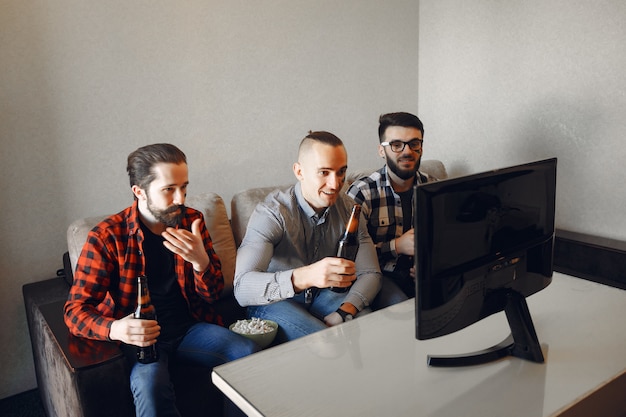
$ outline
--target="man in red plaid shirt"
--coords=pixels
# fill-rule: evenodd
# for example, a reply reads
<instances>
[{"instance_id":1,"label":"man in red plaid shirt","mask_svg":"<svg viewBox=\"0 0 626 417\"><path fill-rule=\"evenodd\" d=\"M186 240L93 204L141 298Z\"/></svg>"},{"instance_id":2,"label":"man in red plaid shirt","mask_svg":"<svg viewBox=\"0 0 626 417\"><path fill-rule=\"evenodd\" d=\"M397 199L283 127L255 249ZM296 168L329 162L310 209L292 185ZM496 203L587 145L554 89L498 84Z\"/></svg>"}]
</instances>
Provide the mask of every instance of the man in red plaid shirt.
<instances>
[{"instance_id":1,"label":"man in red plaid shirt","mask_svg":"<svg viewBox=\"0 0 626 417\"><path fill-rule=\"evenodd\" d=\"M131 384L137 416L178 415L168 369L168 359L208 368L251 354L258 349L253 342L224 328L220 317L214 313L211 303L218 299L224 285L220 260L215 252L201 212L184 206L188 182L188 170L185 154L172 144L153 144L138 149L129 155L127 169L135 202L123 211L104 220L91 230L78 260L73 282L65 309L65 322L74 335L92 339L118 341L131 361ZM147 275L152 302L157 311L157 320L133 319L137 296L137 277L141 275ZM157 362L145 364L136 361L137 346L146 347L155 344L159 355Z\"/></svg>"}]
</instances>

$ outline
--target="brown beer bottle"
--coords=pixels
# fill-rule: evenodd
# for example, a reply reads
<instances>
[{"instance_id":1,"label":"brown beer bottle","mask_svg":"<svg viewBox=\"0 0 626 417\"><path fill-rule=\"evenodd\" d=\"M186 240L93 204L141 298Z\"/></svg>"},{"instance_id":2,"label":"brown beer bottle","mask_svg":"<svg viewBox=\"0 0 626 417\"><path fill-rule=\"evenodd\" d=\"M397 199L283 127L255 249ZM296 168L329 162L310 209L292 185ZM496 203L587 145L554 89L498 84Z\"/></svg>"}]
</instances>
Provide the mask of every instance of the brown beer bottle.
<instances>
[{"instance_id":1,"label":"brown beer bottle","mask_svg":"<svg viewBox=\"0 0 626 417\"><path fill-rule=\"evenodd\" d=\"M350 217L346 225L346 229L338 243L336 256L354 261L359 247L358 231L361 208L360 204L354 204ZM350 287L331 287L331 290L335 292L346 292Z\"/></svg>"},{"instance_id":2,"label":"brown beer bottle","mask_svg":"<svg viewBox=\"0 0 626 417\"><path fill-rule=\"evenodd\" d=\"M156 320L156 311L154 306L151 302L147 279L148 278L144 275L137 277L137 306L134 314L134 318L139 319L143 319ZM145 364L154 362L158 360L158 352L156 348L156 344L145 347L137 347L137 361Z\"/></svg>"}]
</instances>

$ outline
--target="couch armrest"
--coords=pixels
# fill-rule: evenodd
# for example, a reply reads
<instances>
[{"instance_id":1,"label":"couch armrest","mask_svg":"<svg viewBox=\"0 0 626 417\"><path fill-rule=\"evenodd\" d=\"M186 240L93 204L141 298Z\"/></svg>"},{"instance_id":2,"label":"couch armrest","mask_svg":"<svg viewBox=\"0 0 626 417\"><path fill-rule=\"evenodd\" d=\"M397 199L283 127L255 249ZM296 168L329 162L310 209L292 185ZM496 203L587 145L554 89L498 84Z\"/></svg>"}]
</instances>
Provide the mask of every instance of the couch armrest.
<instances>
[{"instance_id":1,"label":"couch armrest","mask_svg":"<svg viewBox=\"0 0 626 417\"><path fill-rule=\"evenodd\" d=\"M71 335L63 321L63 305L67 297L68 286L62 277L24 285L23 293L39 392L48 417L64 416L111 416L122 417L135 415L128 380L127 362L116 344L108 342L98 342L97 353L93 354L89 349L90 341L82 340Z\"/></svg>"},{"instance_id":2,"label":"couch armrest","mask_svg":"<svg viewBox=\"0 0 626 417\"><path fill-rule=\"evenodd\" d=\"M67 365L73 372L113 361L123 357L122 351L116 343L104 341L99 341L76 337L70 333L64 322L63 307L66 300L60 300L39 306L40 311L51 332L55 335L55 341Z\"/></svg>"}]
</instances>

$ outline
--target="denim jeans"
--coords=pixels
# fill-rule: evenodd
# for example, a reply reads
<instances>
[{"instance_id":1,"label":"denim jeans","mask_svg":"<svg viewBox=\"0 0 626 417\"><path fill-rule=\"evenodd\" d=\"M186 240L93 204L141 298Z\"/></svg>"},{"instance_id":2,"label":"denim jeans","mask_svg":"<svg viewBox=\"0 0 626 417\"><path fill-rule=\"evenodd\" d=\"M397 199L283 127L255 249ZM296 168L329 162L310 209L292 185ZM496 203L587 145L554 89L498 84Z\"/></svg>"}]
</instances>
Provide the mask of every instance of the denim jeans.
<instances>
[{"instance_id":1,"label":"denim jeans","mask_svg":"<svg viewBox=\"0 0 626 417\"><path fill-rule=\"evenodd\" d=\"M298 293L295 297L270 304L248 307L248 318L256 317L275 321L278 325L278 331L274 344L286 342L328 328L324 322L324 317L338 309L345 298L347 293L338 293L325 288L320 289L316 288L313 291L313 301L309 304L304 303L304 292ZM359 316L369 313L372 310L368 307L359 312Z\"/></svg>"},{"instance_id":2,"label":"denim jeans","mask_svg":"<svg viewBox=\"0 0 626 417\"><path fill-rule=\"evenodd\" d=\"M131 368L130 383L135 405L137 417L148 416L180 416L175 404L175 395L173 386L170 380L168 366L169 360L188 365L193 365L210 369L214 367L256 352L259 348L255 343L221 326L207 323L197 323L192 326L183 337L173 342L158 342L157 347L159 354L159 361L149 364L138 363L133 357L137 347L125 345L124 350L129 358L133 358Z\"/></svg>"},{"instance_id":3,"label":"denim jeans","mask_svg":"<svg viewBox=\"0 0 626 417\"><path fill-rule=\"evenodd\" d=\"M347 294L334 292L329 289L314 289L313 300L309 305L304 302L304 291L290 299L282 300L271 304L256 306L249 306L247 310L248 318L256 317L271 320L277 322L279 327L275 341L275 343L280 343L298 338L318 331L327 328L324 322L324 317L338 309Z\"/></svg>"},{"instance_id":4,"label":"denim jeans","mask_svg":"<svg viewBox=\"0 0 626 417\"><path fill-rule=\"evenodd\" d=\"M372 310L379 310L406 300L410 298L406 292L404 287L413 283L412 279L410 276L408 279L400 280L387 275L383 275L381 289L372 303ZM413 286L413 292L412 297L415 297L414 283ZM406 283L406 285L402 285Z\"/></svg>"}]
</instances>

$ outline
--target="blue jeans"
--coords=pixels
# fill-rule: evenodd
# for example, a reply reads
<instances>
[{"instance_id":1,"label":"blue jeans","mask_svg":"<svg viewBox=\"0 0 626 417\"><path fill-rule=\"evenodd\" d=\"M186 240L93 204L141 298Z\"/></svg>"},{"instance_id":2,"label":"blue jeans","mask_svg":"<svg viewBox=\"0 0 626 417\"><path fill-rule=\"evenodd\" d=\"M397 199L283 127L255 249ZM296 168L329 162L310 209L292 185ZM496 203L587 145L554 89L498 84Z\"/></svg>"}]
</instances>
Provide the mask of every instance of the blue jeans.
<instances>
[{"instance_id":1,"label":"blue jeans","mask_svg":"<svg viewBox=\"0 0 626 417\"><path fill-rule=\"evenodd\" d=\"M312 302L309 304L304 303L304 291L290 299L282 300L271 304L256 306L248 306L247 313L249 318L256 317L271 320L277 322L279 327L275 341L276 344L295 339L328 328L323 320L325 316L337 310L343 301L347 293L337 293L327 289L313 289L314 293Z\"/></svg>"},{"instance_id":2,"label":"blue jeans","mask_svg":"<svg viewBox=\"0 0 626 417\"><path fill-rule=\"evenodd\" d=\"M135 405L137 417L148 416L180 416L175 404L175 395L168 368L169 361L211 369L216 366L251 354L259 350L258 346L253 342L221 326L207 323L195 323L183 337L173 342L158 342L157 347L159 354L159 361L149 364L138 363L134 358L135 346L124 345L127 356L133 357L131 368L130 383Z\"/></svg>"},{"instance_id":3,"label":"blue jeans","mask_svg":"<svg viewBox=\"0 0 626 417\"><path fill-rule=\"evenodd\" d=\"M412 283L412 279L409 275L408 279L403 280L399 280L394 277L391 277L387 275L383 275L381 289L372 303L372 310L379 310L406 300L410 298L401 284L405 281ZM413 288L413 297L415 296L415 292Z\"/></svg>"}]
</instances>

